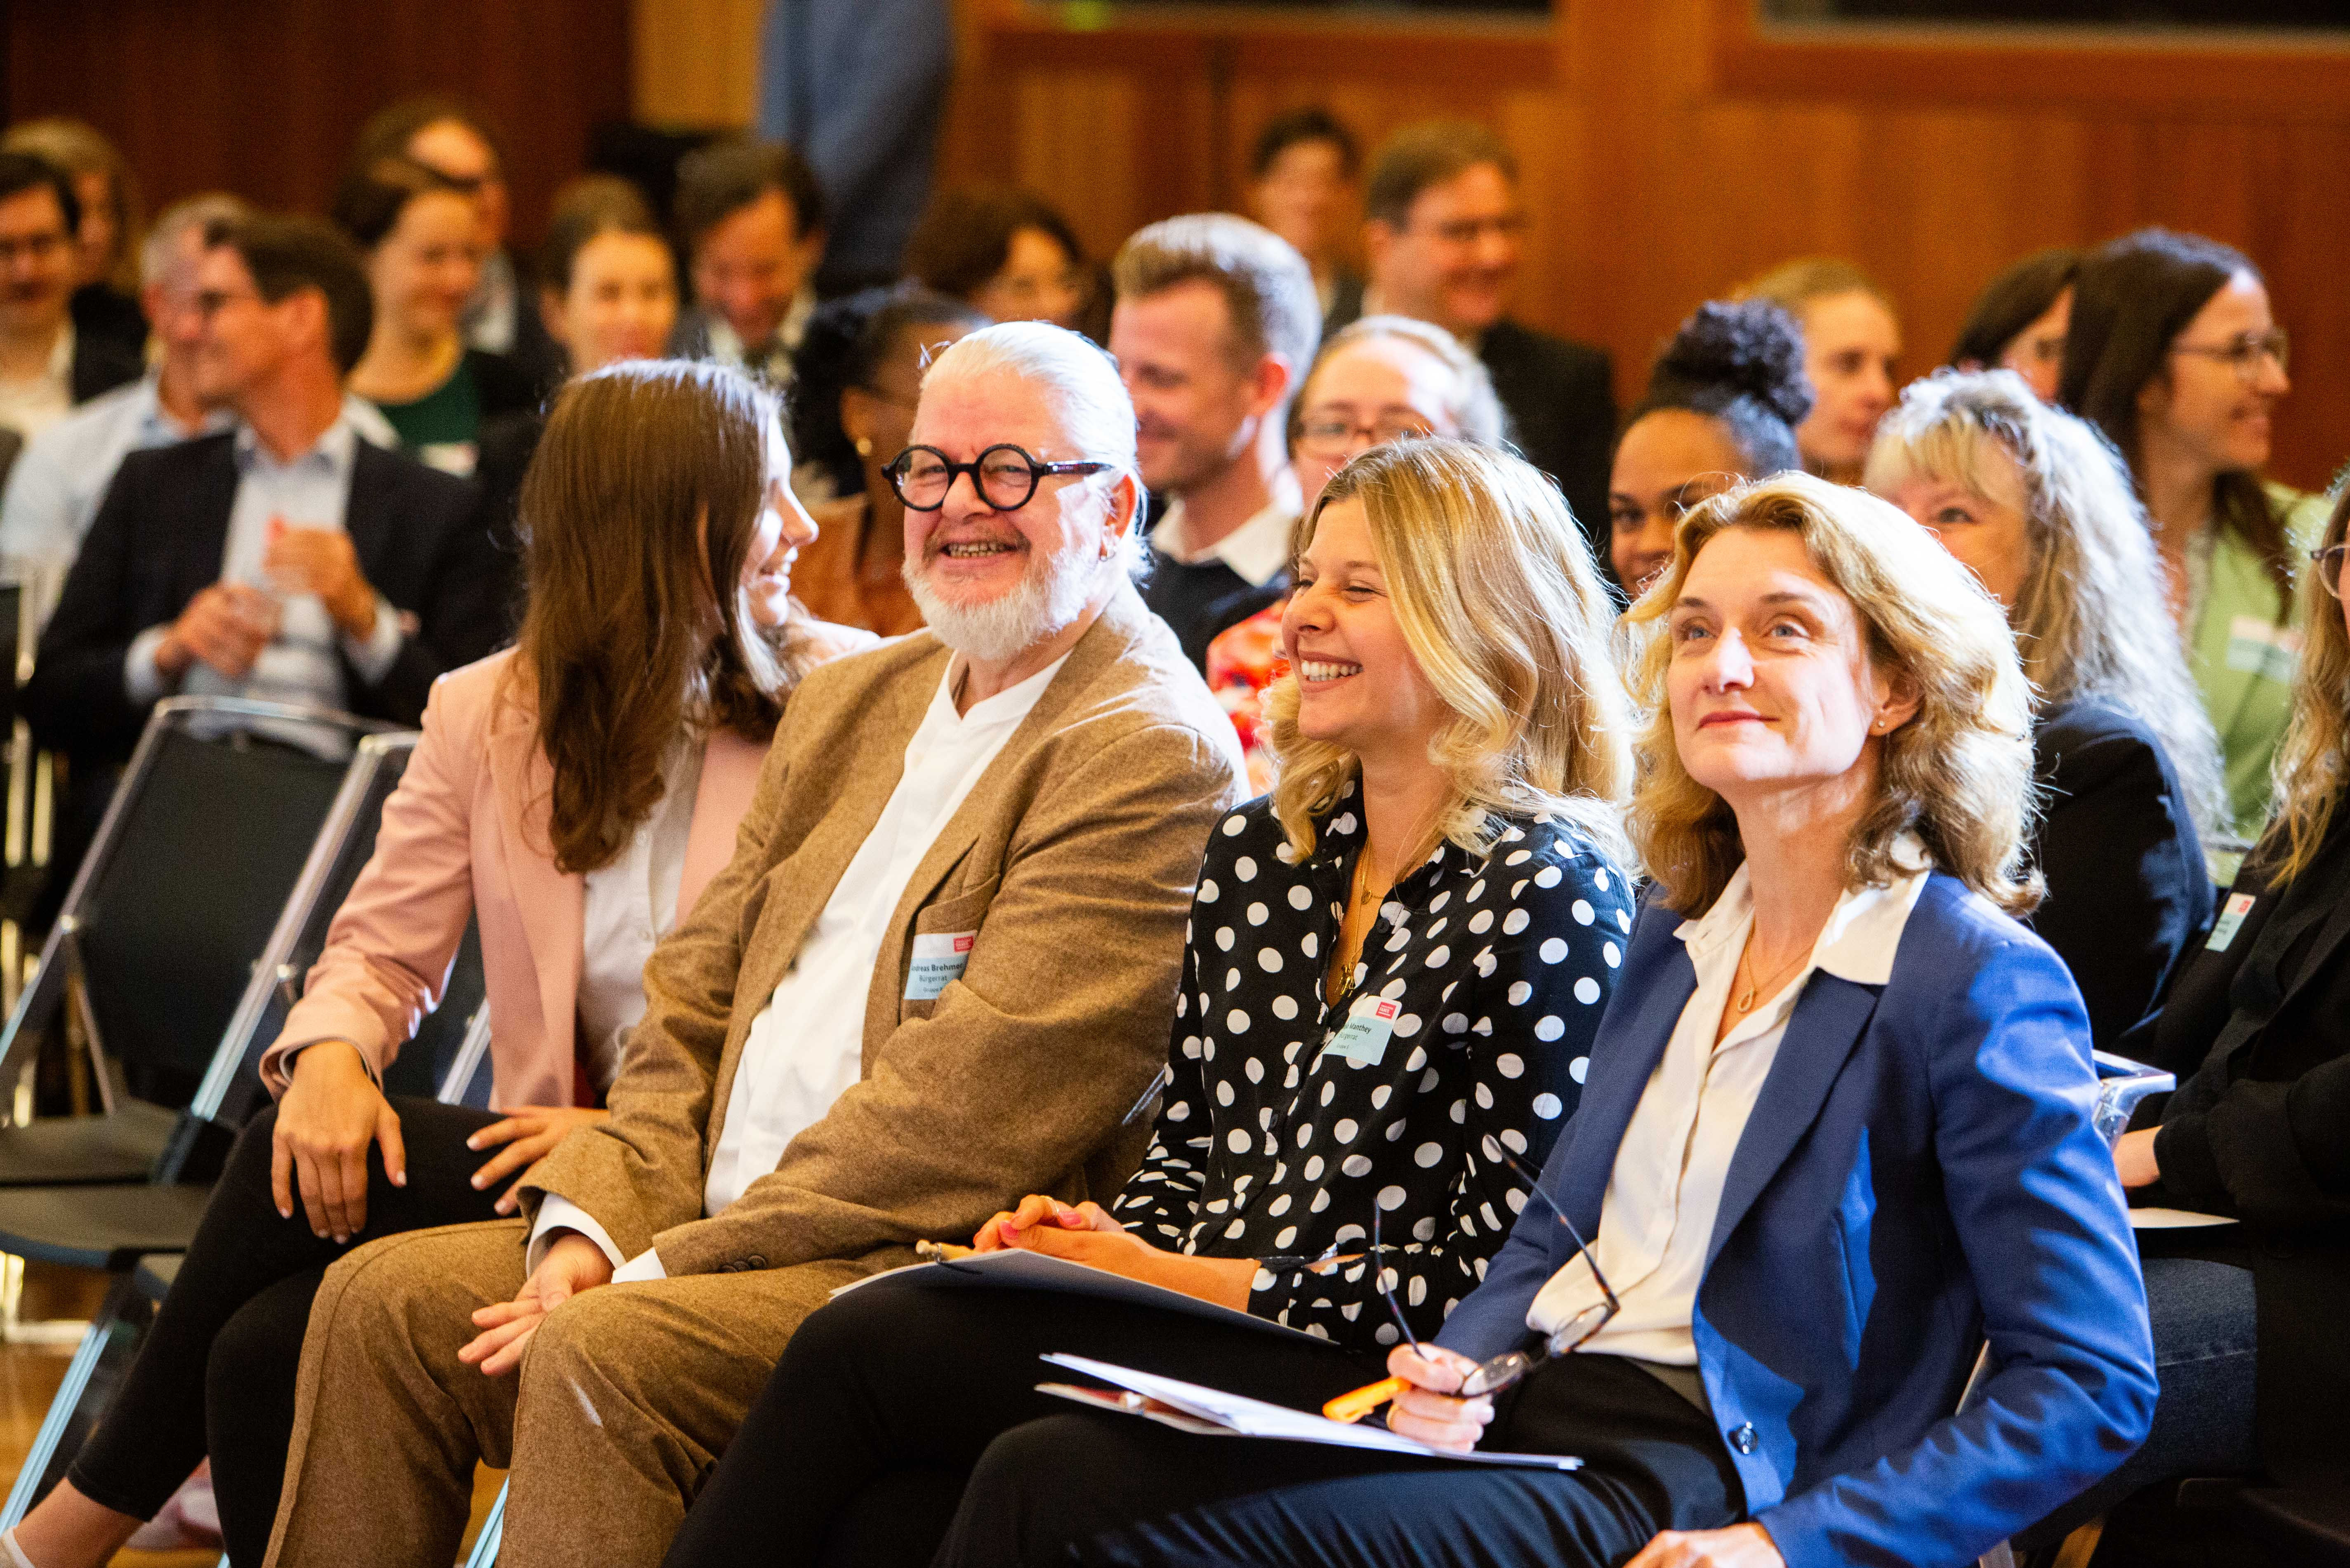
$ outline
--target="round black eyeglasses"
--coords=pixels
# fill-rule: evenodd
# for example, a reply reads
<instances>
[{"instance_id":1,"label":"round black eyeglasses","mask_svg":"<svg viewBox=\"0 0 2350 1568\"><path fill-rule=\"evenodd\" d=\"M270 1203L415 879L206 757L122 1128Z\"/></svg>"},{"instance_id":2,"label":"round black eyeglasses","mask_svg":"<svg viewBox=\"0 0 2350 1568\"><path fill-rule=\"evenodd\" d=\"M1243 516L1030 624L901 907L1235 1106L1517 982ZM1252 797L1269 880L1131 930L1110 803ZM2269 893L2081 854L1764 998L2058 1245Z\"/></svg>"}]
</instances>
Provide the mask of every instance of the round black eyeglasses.
<instances>
[{"instance_id":1,"label":"round black eyeglasses","mask_svg":"<svg viewBox=\"0 0 2350 1568\"><path fill-rule=\"evenodd\" d=\"M971 462L958 463L936 448L918 444L906 449L883 470L895 494L910 511L931 512L942 508L958 475L970 474L977 496L991 510L1011 512L1024 506L1047 476L1090 474L1107 471L1114 465L1097 462L1043 462L1016 444L1001 443L986 448Z\"/></svg>"}]
</instances>

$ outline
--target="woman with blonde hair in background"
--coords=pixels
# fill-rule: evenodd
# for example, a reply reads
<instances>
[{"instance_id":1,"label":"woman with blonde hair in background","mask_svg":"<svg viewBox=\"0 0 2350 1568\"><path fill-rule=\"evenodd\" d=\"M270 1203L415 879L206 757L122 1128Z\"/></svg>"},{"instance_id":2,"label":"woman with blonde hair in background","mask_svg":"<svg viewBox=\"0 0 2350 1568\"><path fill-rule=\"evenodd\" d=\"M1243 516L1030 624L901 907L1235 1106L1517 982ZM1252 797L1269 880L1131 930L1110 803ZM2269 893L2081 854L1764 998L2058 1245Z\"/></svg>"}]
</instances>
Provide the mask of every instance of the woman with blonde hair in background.
<instances>
[{"instance_id":1,"label":"woman with blonde hair in background","mask_svg":"<svg viewBox=\"0 0 2350 1568\"><path fill-rule=\"evenodd\" d=\"M1881 426L1866 468L1866 484L1927 528L2007 608L2025 671L2040 699L2034 727L2035 771L2045 795L2032 849L2047 890L2030 924L2065 961L2087 1004L2096 1044L2108 1048L2154 1004L2175 961L2210 921L2213 893L2201 843L2227 820L2217 746L2165 604L2160 566L2125 470L2092 426L2042 401L2014 371L1940 372L1912 384Z\"/></svg>"},{"instance_id":2,"label":"woman with blonde hair in background","mask_svg":"<svg viewBox=\"0 0 2350 1568\"><path fill-rule=\"evenodd\" d=\"M1107 1209L1033 1194L972 1239L981 1251L1016 1247L1077 1261L1304 1331L1285 1336L1149 1305L1039 1293L863 1288L806 1321L671 1550L671 1568L745 1562L929 1564L961 1499L971 1466L992 1441L1058 1407L1035 1390L1039 1352L1073 1352L1208 1382L1241 1379L1308 1407L1377 1377L1384 1347L1432 1333L1481 1278L1521 1195L1503 1154L1538 1161L1569 1126L1633 909L1617 808L1630 783L1627 717L1606 642L1609 605L1581 535L1553 484L1522 461L1458 441L1406 439L1359 456L1331 479L1301 531L1296 590L1284 618L1291 667L1270 701L1281 780L1271 795L1236 808L1211 836L1194 907L1159 1119L1146 1161Z\"/></svg>"},{"instance_id":3,"label":"woman with blonde hair in background","mask_svg":"<svg viewBox=\"0 0 2350 1568\"><path fill-rule=\"evenodd\" d=\"M2019 1541L2020 1546L2060 1539L2075 1524L2106 1515L2099 1562L2167 1565L2232 1561L2210 1536L2241 1532L2241 1511L2209 1517L2176 1508L2174 1477L2247 1477L2252 1485L2315 1490L2273 1493L2288 1513L2339 1496L2350 1455L2341 1412L2350 1402L2350 1337L2343 1334L2341 1306L2350 1291L2350 610L2342 567L2350 542L2350 491L2342 491L2302 576L2301 622L2306 628L2277 772L2278 810L2230 888L2212 933L2180 965L2158 1012L2121 1043L2122 1052L2178 1074L2177 1092L2144 1101L2114 1152L2121 1180L2137 1201L2235 1219L2235 1225L2137 1232L2162 1390L2146 1443L2107 1480Z\"/></svg>"}]
</instances>

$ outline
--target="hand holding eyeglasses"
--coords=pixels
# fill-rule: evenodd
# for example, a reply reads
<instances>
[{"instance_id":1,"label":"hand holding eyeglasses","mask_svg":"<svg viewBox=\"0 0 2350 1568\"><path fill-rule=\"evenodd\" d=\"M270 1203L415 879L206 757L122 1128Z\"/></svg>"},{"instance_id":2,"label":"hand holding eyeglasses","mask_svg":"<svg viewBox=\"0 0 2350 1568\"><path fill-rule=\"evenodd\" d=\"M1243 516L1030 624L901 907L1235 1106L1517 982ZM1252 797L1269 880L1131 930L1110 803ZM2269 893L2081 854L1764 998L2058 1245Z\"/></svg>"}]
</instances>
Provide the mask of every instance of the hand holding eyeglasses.
<instances>
[{"instance_id":1,"label":"hand holding eyeglasses","mask_svg":"<svg viewBox=\"0 0 2350 1568\"><path fill-rule=\"evenodd\" d=\"M1480 1364L1441 1346L1399 1345L1390 1351L1388 1364L1392 1377L1358 1393L1367 1396L1374 1389L1389 1389L1392 1400L1385 1423L1390 1431L1436 1449L1463 1453L1474 1449L1495 1412L1491 1394L1464 1395L1461 1390L1478 1373Z\"/></svg>"}]
</instances>

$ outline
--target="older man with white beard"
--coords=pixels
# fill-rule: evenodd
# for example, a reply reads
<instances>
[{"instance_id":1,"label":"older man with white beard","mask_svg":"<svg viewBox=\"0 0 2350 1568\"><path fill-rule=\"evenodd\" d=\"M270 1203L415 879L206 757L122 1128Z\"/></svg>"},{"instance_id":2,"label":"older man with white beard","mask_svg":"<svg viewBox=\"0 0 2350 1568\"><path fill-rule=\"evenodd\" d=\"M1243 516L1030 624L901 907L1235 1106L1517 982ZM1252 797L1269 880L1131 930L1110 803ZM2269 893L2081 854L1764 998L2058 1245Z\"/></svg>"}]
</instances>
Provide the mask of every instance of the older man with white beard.
<instances>
[{"instance_id":1,"label":"older man with white beard","mask_svg":"<svg viewBox=\"0 0 2350 1568\"><path fill-rule=\"evenodd\" d=\"M601 1125L577 1132L525 1178L525 1220L390 1237L354 1251L327 1274L304 1350L296 1427L270 1563L447 1564L465 1525L475 1459L513 1468L501 1562L512 1565L655 1563L798 1322L841 1285L910 1260L918 1239L962 1237L1030 1190L1076 1199L1114 1190L1140 1151L1122 1116L1152 1081L1171 1020L1186 912L1209 827L1240 794L1231 726L1129 580L1138 484L1133 410L1106 355L1045 324L1004 324L962 338L927 373L910 445L890 470L906 506L907 576L931 629L816 670L792 696L732 863L646 967L647 1005Z\"/></svg>"}]
</instances>

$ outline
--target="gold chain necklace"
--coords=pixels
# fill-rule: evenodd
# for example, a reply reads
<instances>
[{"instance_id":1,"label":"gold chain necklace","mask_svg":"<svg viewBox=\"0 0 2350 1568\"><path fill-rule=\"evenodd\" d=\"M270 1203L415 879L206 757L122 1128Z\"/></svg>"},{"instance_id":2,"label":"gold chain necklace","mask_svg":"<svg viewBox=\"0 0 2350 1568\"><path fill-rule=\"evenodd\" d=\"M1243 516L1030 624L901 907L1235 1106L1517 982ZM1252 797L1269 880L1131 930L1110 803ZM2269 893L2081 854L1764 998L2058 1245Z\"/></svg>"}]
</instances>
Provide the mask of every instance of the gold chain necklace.
<instances>
[{"instance_id":1,"label":"gold chain necklace","mask_svg":"<svg viewBox=\"0 0 2350 1568\"><path fill-rule=\"evenodd\" d=\"M1751 981L1743 992L1735 996L1733 1004L1737 1012L1742 1015L1750 1012L1753 1006L1759 992L1787 975L1809 957L1809 949L1800 951L1797 958L1774 973L1766 981ZM1746 969L1752 951L1751 942L1742 953L1740 968Z\"/></svg>"}]
</instances>

